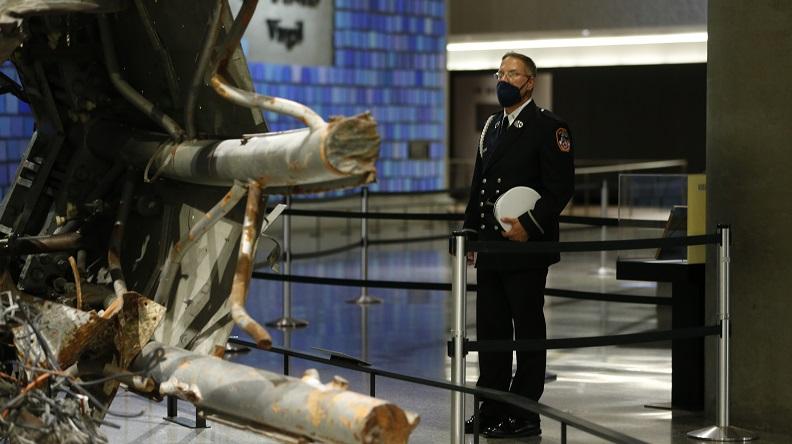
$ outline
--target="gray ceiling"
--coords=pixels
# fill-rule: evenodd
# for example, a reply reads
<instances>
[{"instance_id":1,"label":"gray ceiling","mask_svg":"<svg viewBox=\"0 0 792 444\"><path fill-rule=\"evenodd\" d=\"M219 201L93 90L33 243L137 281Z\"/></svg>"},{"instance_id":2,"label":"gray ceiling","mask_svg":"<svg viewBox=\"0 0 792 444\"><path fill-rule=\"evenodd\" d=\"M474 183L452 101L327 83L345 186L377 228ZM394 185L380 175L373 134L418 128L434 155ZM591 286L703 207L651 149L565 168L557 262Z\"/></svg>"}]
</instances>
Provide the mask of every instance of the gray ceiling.
<instances>
[{"instance_id":1,"label":"gray ceiling","mask_svg":"<svg viewBox=\"0 0 792 444\"><path fill-rule=\"evenodd\" d=\"M542 0L448 0L449 8L449 34L512 33L607 29L667 27L695 27L706 26L707 18L707 0L556 0L552 1Z\"/></svg>"}]
</instances>

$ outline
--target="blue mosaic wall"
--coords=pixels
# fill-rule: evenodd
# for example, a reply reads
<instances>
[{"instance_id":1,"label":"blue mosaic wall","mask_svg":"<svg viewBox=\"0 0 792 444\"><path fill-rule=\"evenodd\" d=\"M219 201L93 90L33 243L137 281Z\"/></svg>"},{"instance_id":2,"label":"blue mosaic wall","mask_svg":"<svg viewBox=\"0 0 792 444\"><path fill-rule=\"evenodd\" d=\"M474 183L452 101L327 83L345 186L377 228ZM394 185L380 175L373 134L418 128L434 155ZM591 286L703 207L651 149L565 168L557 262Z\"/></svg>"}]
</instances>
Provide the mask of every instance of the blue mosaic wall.
<instances>
[{"instance_id":1,"label":"blue mosaic wall","mask_svg":"<svg viewBox=\"0 0 792 444\"><path fill-rule=\"evenodd\" d=\"M374 191L412 191L442 189L446 186L445 162L446 150L444 87L445 77L445 0L335 0L334 66L292 66L250 61L249 66L257 92L291 99L308 105L326 119L336 115L351 115L370 110L378 122L382 145L378 167L378 182L369 188ZM33 130L33 119L28 107L9 94L0 97L0 187L4 195L13 180L18 161ZM273 131L297 128L302 125L293 118L267 112L265 118ZM408 160L409 141L424 141L429 143L429 160ZM2 71L16 80L17 76L12 66L7 63L2 66Z\"/></svg>"},{"instance_id":2,"label":"blue mosaic wall","mask_svg":"<svg viewBox=\"0 0 792 444\"><path fill-rule=\"evenodd\" d=\"M4 197L15 177L19 160L27 145L34 128L34 119L31 111L27 104L20 101L11 94L0 95L0 191ZM16 71L10 63L5 63L0 68L2 72L19 83Z\"/></svg>"},{"instance_id":3,"label":"blue mosaic wall","mask_svg":"<svg viewBox=\"0 0 792 444\"><path fill-rule=\"evenodd\" d=\"M289 66L250 62L250 69L258 92L291 99L308 105L326 119L335 115L352 115L369 110L377 120L382 142L378 171L378 182L370 188L375 191L409 191L443 189L446 185L445 162L446 152L444 83L445 79L445 6L443 0L335 0L334 66ZM265 118L273 131L301 127L300 123L289 117L267 112ZM408 160L408 145L410 141L429 141L429 160Z\"/></svg>"}]
</instances>

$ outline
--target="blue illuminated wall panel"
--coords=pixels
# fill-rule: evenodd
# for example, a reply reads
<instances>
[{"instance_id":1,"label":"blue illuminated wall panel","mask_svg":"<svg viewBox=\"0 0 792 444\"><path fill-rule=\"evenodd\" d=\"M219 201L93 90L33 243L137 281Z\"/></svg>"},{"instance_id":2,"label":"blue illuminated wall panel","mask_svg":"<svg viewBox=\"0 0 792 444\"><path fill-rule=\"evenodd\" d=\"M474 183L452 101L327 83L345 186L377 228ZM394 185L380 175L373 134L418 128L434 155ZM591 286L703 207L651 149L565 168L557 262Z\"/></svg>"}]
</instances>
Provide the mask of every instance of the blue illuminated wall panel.
<instances>
[{"instance_id":1,"label":"blue illuminated wall panel","mask_svg":"<svg viewBox=\"0 0 792 444\"><path fill-rule=\"evenodd\" d=\"M0 192L4 197L15 177L18 164L22 154L26 148L34 127L34 119L30 109L26 103L20 101L11 94L0 95ZM0 68L4 74L19 82L18 76L14 68L10 63L6 62Z\"/></svg>"},{"instance_id":2,"label":"blue illuminated wall panel","mask_svg":"<svg viewBox=\"0 0 792 444\"><path fill-rule=\"evenodd\" d=\"M445 34L446 24L444 0L335 0L334 61L333 66L311 66L279 65L268 62L250 61L249 66L257 92L298 101L311 107L326 119L336 115L351 115L369 110L377 120L382 142L376 183L370 189L374 191L415 191L445 188L445 158L446 152L444 87L445 77ZM18 161L33 130L33 118L28 107L9 94L0 96L0 188L4 195L14 177ZM273 131L302 127L301 123L289 117L267 112L265 118ZM429 141L429 160L408 160L408 145L410 141ZM3 72L18 81L13 66L6 62L2 67Z\"/></svg>"},{"instance_id":3,"label":"blue illuminated wall panel","mask_svg":"<svg viewBox=\"0 0 792 444\"><path fill-rule=\"evenodd\" d=\"M377 120L382 143L376 184L370 187L374 191L411 191L440 189L445 187L445 101L444 97L446 29L444 0L335 0L334 66L291 66L251 61L250 70L258 92L288 98L308 105L326 119L335 115L351 115L369 110ZM273 131L297 128L303 126L293 118L267 112L265 118ZM430 142L429 160L408 160L408 143L417 140Z\"/></svg>"}]
</instances>

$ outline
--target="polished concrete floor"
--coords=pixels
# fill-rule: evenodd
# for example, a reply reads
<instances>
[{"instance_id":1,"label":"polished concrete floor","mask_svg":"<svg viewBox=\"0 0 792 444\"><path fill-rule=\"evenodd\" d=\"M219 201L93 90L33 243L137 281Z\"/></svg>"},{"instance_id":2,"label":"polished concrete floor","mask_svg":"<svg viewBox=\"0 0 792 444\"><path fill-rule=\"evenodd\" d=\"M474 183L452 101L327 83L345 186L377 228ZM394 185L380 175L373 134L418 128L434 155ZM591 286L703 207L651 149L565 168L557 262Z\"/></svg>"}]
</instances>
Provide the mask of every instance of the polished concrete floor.
<instances>
[{"instance_id":1,"label":"polished concrete floor","mask_svg":"<svg viewBox=\"0 0 792 444\"><path fill-rule=\"evenodd\" d=\"M451 319L451 301L447 292L415 290L369 289L370 294L384 300L381 304L365 306L344 303L360 295L359 288L302 284L292 284L292 316L309 321L308 328L273 332L274 342L300 351L322 354L313 347L333 350L361 358L382 369L434 379L449 378L450 361L445 354ZM662 410L645 406L671 402L671 352L669 342L629 346L552 350L548 354L548 371L556 374L558 379L547 384L541 403L652 444L689 442L684 433L713 423L700 412ZM558 338L618 334L658 328L658 320L669 316L652 305L601 302L547 297L545 307L549 337ZM129 414L142 410L143 416L120 421L121 429L103 428L113 442L126 443L155 442L201 443L206 442L270 442L268 437L236 430L210 420L211 429L192 430L162 421L166 408L121 391L112 408ZM652 256L652 250L634 252L584 253L564 254L562 262L551 268L547 287L640 295L668 295L667 289L651 282L617 281L613 272L616 256ZM369 278L421 282L450 282L450 258L445 240L369 247ZM378 377L376 395L420 414L421 422L410 438L415 443L449 443L450 394L446 391ZM305 225L294 230L294 252L308 252L356 241L358 221L327 226ZM292 262L292 275L360 278L360 252L354 250L326 257ZM256 280L247 301L250 314L263 322L282 316L282 283ZM406 226L401 223L377 223L370 232L371 239L448 233L448 224L420 222ZM290 374L299 376L306 368L317 368L324 382L337 374L349 379L352 390L368 393L368 377L349 371L294 359ZM282 356L267 352L257 351L229 356L231 360L281 373ZM521 441L493 440L489 442L561 442L561 424L551 419L542 420L543 437ZM562 240L599 240L603 234L599 228L569 226L563 228ZM659 230L610 228L604 236L608 239L658 237ZM603 441L570 427L566 435L569 443L594 443ZM468 295L468 335L475 337L474 292ZM466 378L473 385L478 373L475 352L468 357ZM761 442L792 442L792 437L764 434ZM182 415L191 416L192 406L181 402ZM475 282L475 272L471 269L469 280ZM472 410L470 397L466 402L467 411Z\"/></svg>"}]
</instances>

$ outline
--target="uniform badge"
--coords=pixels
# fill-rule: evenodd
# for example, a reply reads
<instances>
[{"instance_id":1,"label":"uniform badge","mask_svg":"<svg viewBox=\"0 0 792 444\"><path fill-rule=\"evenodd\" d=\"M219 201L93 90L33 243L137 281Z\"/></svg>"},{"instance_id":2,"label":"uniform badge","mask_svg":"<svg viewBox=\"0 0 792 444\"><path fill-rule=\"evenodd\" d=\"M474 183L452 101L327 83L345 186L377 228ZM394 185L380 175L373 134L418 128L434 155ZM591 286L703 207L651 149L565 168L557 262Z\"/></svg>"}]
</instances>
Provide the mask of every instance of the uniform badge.
<instances>
[{"instance_id":1,"label":"uniform badge","mask_svg":"<svg viewBox=\"0 0 792 444\"><path fill-rule=\"evenodd\" d=\"M560 151L565 152L569 152L571 148L571 141L568 132L566 128L561 127L557 129L556 134L556 139L557 145Z\"/></svg>"},{"instance_id":2,"label":"uniform badge","mask_svg":"<svg viewBox=\"0 0 792 444\"><path fill-rule=\"evenodd\" d=\"M514 126L517 128L522 128L523 126L523 122L521 120L517 120L514 122Z\"/></svg>"}]
</instances>

